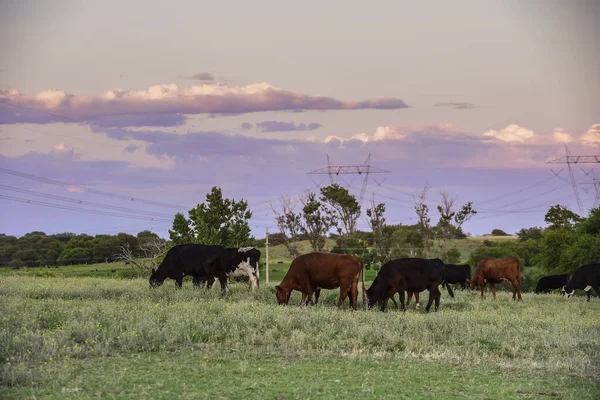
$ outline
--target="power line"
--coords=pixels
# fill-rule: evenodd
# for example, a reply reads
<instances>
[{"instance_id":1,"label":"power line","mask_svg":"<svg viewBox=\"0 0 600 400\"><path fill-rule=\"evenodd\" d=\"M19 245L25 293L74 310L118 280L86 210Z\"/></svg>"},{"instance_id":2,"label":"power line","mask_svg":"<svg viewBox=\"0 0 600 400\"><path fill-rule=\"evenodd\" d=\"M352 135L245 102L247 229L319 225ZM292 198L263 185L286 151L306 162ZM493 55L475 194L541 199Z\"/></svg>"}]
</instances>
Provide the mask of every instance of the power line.
<instances>
[{"instance_id":1,"label":"power line","mask_svg":"<svg viewBox=\"0 0 600 400\"><path fill-rule=\"evenodd\" d=\"M164 218L154 217L145 217L137 215L132 215L120 214L96 210L92 210L79 208L75 207L43 202L21 198L5 195L0 194L0 198L23 203L49 207L61 209L71 211L75 211L94 214L100 215L111 216L122 218L126 218L144 220L150 221L167 222L172 222Z\"/></svg>"},{"instance_id":2,"label":"power line","mask_svg":"<svg viewBox=\"0 0 600 400\"><path fill-rule=\"evenodd\" d=\"M529 190L555 178L558 175L556 175L530 185L522 189L517 190L512 192L509 192L501 196L497 196L492 199L483 201L481 202L477 202L477 205L481 205L497 201L498 200L511 196L514 194L520 193L524 191Z\"/></svg>"},{"instance_id":3,"label":"power line","mask_svg":"<svg viewBox=\"0 0 600 400\"><path fill-rule=\"evenodd\" d=\"M123 207L109 205L93 202L82 200L78 200L55 195L47 194L14 187L9 186L0 184L0 189L8 190L32 195L51 199L56 200L68 202L76 204L89 205L95 207L110 209L119 211L123 211L136 213L149 215L151 216L167 218L172 218L173 216L169 214L165 214Z\"/></svg>"},{"instance_id":4,"label":"power line","mask_svg":"<svg viewBox=\"0 0 600 400\"><path fill-rule=\"evenodd\" d=\"M57 185L68 188L77 189L91 193L129 201L133 201L146 204L177 209L186 209L183 206L159 202L128 196L106 191L102 191L97 189L88 188L64 182L54 180L37 176L16 171L0 167L0 172L9 174L45 183Z\"/></svg>"}]
</instances>

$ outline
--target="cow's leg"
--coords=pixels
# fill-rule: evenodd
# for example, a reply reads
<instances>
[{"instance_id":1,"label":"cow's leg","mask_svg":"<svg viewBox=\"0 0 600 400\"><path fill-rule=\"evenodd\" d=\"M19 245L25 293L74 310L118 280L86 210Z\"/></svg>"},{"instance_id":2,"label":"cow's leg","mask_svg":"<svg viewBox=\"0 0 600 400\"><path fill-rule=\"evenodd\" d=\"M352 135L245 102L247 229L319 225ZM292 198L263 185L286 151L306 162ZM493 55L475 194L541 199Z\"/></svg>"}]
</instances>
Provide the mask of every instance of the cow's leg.
<instances>
[{"instance_id":1,"label":"cow's leg","mask_svg":"<svg viewBox=\"0 0 600 400\"><path fill-rule=\"evenodd\" d=\"M481 296L483 300L484 296L485 283L481 284L480 282L479 287L481 291Z\"/></svg>"},{"instance_id":2,"label":"cow's leg","mask_svg":"<svg viewBox=\"0 0 600 400\"><path fill-rule=\"evenodd\" d=\"M399 294L399 298L401 305L400 310L405 313L408 302L405 306L405 293L407 293L403 290L402 290L398 292ZM409 299L410 301L410 298L411 292L408 292Z\"/></svg>"},{"instance_id":3,"label":"cow's leg","mask_svg":"<svg viewBox=\"0 0 600 400\"><path fill-rule=\"evenodd\" d=\"M338 302L338 309L341 305L345 300L347 296L349 288L347 285L341 285L340 288L340 294Z\"/></svg>"},{"instance_id":4,"label":"cow's leg","mask_svg":"<svg viewBox=\"0 0 600 400\"><path fill-rule=\"evenodd\" d=\"M513 286L513 300L517 300L515 298L515 292L518 296L518 300L522 300L521 294L520 285L517 279L511 280L511 282Z\"/></svg>"},{"instance_id":5,"label":"cow's leg","mask_svg":"<svg viewBox=\"0 0 600 400\"><path fill-rule=\"evenodd\" d=\"M435 295L436 295L434 299L435 303L435 312L437 312L439 308L441 293L438 288L437 286L434 287Z\"/></svg>"},{"instance_id":6,"label":"cow's leg","mask_svg":"<svg viewBox=\"0 0 600 400\"><path fill-rule=\"evenodd\" d=\"M594 285L590 285L595 292L598 297L600 297L600 285L596 284L592 284ZM591 301L590 300L592 294L592 290L591 289L587 291L587 301Z\"/></svg>"},{"instance_id":7,"label":"cow's leg","mask_svg":"<svg viewBox=\"0 0 600 400\"><path fill-rule=\"evenodd\" d=\"M221 291L222 295L228 294L229 292L229 285L228 278L225 272L223 271L221 271L218 278L221 286Z\"/></svg>"},{"instance_id":8,"label":"cow's leg","mask_svg":"<svg viewBox=\"0 0 600 400\"><path fill-rule=\"evenodd\" d=\"M495 284L492 282L490 282L490 290L491 290L493 294L493 298L496 299Z\"/></svg>"},{"instance_id":9,"label":"cow's leg","mask_svg":"<svg viewBox=\"0 0 600 400\"><path fill-rule=\"evenodd\" d=\"M467 287L467 283L466 285L465 281L463 281L460 284L460 288L461 286L462 290L465 290Z\"/></svg>"},{"instance_id":10,"label":"cow's leg","mask_svg":"<svg viewBox=\"0 0 600 400\"><path fill-rule=\"evenodd\" d=\"M399 306L397 302L395 300L394 296L395 294L390 297L390 298L396 307L397 308L399 308Z\"/></svg>"},{"instance_id":11,"label":"cow's leg","mask_svg":"<svg viewBox=\"0 0 600 400\"><path fill-rule=\"evenodd\" d=\"M358 284L357 282L352 284L348 294L349 295L350 303L351 307L355 310L357 310L358 289Z\"/></svg>"},{"instance_id":12,"label":"cow's leg","mask_svg":"<svg viewBox=\"0 0 600 400\"><path fill-rule=\"evenodd\" d=\"M302 298L300 303L301 307L303 305L308 305L309 299L309 297L307 293L303 291L302 292Z\"/></svg>"},{"instance_id":13,"label":"cow's leg","mask_svg":"<svg viewBox=\"0 0 600 400\"><path fill-rule=\"evenodd\" d=\"M414 292L416 304L415 307L415 309L418 309L420 306L419 298L420 292Z\"/></svg>"},{"instance_id":14,"label":"cow's leg","mask_svg":"<svg viewBox=\"0 0 600 400\"><path fill-rule=\"evenodd\" d=\"M175 280L176 288L180 289L182 288L183 276L184 275L180 275L175 278Z\"/></svg>"},{"instance_id":15,"label":"cow's leg","mask_svg":"<svg viewBox=\"0 0 600 400\"><path fill-rule=\"evenodd\" d=\"M429 293L428 302L425 309L425 312L429 312L430 309L436 295L435 294L435 289L437 289L437 286L433 285L433 287L429 289ZM439 293L439 290L438 291Z\"/></svg>"},{"instance_id":16,"label":"cow's leg","mask_svg":"<svg viewBox=\"0 0 600 400\"><path fill-rule=\"evenodd\" d=\"M407 291L407 297L406 306L407 308L410 304L411 298L412 298L414 293L409 291ZM398 292L399 294L401 293L399 292Z\"/></svg>"},{"instance_id":17,"label":"cow's leg","mask_svg":"<svg viewBox=\"0 0 600 400\"><path fill-rule=\"evenodd\" d=\"M383 312L384 312L387 306L388 299L386 297L385 299L381 301L380 311Z\"/></svg>"}]
</instances>

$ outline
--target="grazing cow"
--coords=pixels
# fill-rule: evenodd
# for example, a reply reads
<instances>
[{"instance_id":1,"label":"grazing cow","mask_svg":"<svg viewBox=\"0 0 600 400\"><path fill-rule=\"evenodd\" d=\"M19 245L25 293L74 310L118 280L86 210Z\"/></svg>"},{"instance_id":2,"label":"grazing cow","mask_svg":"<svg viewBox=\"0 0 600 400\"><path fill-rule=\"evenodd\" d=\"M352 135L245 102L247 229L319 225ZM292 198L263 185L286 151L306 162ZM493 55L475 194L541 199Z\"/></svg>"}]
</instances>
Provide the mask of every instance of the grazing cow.
<instances>
[{"instance_id":1,"label":"grazing cow","mask_svg":"<svg viewBox=\"0 0 600 400\"><path fill-rule=\"evenodd\" d=\"M359 258L349 255L314 252L302 255L293 260L287 273L281 283L276 286L276 296L278 304L287 304L293 290L301 291L302 295L301 304L306 304L307 299L312 305L312 293L321 289L331 289L340 288L338 307L344 302L345 298L349 295L350 305L355 311L357 307L358 285L359 274L362 276L363 305L366 304L364 281L364 264Z\"/></svg>"},{"instance_id":2,"label":"grazing cow","mask_svg":"<svg viewBox=\"0 0 600 400\"><path fill-rule=\"evenodd\" d=\"M471 267L467 264L457 265L459 264L445 264L446 274L446 284L453 284L460 283L462 290L466 289L466 284L471 278Z\"/></svg>"},{"instance_id":3,"label":"grazing cow","mask_svg":"<svg viewBox=\"0 0 600 400\"><path fill-rule=\"evenodd\" d=\"M236 277L245 275L249 277L249 284L251 289L258 288L259 270L259 265L260 251L253 247L245 248L225 248L225 261L224 266L227 277ZM216 280L216 276L208 276L201 275L192 277L194 286L203 287L206 282L207 287L211 287ZM229 289L229 283L227 279L227 289Z\"/></svg>"},{"instance_id":4,"label":"grazing cow","mask_svg":"<svg viewBox=\"0 0 600 400\"><path fill-rule=\"evenodd\" d=\"M596 263L594 264L589 264L579 267L575 272L569 281L562 289L562 294L567 296L569 299L574 293L575 289L581 289L587 291L587 301L590 301L591 293L591 289L593 289L598 297L600 297L600 263Z\"/></svg>"},{"instance_id":5,"label":"grazing cow","mask_svg":"<svg viewBox=\"0 0 600 400\"><path fill-rule=\"evenodd\" d=\"M445 272L443 260L437 259L408 258L403 258L390 261L384 264L372 284L367 291L369 308L372 308L376 303L381 303L380 311L384 311L387 305L387 299L392 298L395 293L399 293L402 312L406 310L405 301L405 291L418 293L425 290L429 290L429 298L425 311L429 312L432 304L435 300L435 311L438 311L441 293L440 292L438 286L445 282ZM454 293L449 285L445 285L451 297L454 297Z\"/></svg>"},{"instance_id":6,"label":"grazing cow","mask_svg":"<svg viewBox=\"0 0 600 400\"><path fill-rule=\"evenodd\" d=\"M487 283L489 283L494 299L496 298L495 285L507 279L513 286L513 301L518 293L518 300L522 301L520 283L520 263L518 257L503 257L505 258L486 259L479 262L476 267L473 279L468 281L471 289L480 288L482 299L484 296L484 290Z\"/></svg>"},{"instance_id":7,"label":"grazing cow","mask_svg":"<svg viewBox=\"0 0 600 400\"><path fill-rule=\"evenodd\" d=\"M189 275L200 278L205 281L219 279L222 291L226 291L227 287L227 277L225 267L226 255L225 250L222 246L214 245L192 244L184 244L182 245L177 245L169 249L164 259L157 269L152 269L152 273L150 277L150 283L151 287L156 287L162 285L165 279L169 278L174 279L176 283L176 287L181 288L184 276Z\"/></svg>"},{"instance_id":8,"label":"grazing cow","mask_svg":"<svg viewBox=\"0 0 600 400\"><path fill-rule=\"evenodd\" d=\"M553 275L547 276L540 278L536 286L535 291L536 294L541 293L550 293L551 290L556 289L560 289L568 284L569 278L569 274L563 274L561 275Z\"/></svg>"}]
</instances>

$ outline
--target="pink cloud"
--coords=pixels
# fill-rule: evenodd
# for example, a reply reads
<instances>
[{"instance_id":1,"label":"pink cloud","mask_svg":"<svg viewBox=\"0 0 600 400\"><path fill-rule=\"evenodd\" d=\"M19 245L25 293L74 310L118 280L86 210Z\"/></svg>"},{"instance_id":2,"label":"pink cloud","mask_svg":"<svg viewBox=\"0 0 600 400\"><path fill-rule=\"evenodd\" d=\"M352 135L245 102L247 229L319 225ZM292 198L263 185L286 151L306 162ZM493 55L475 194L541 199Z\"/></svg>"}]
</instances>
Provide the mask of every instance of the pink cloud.
<instances>
[{"instance_id":1,"label":"pink cloud","mask_svg":"<svg viewBox=\"0 0 600 400\"><path fill-rule=\"evenodd\" d=\"M236 114L269 111L292 110L346 110L369 109L399 109L409 107L405 102L397 98L382 97L358 101L341 100L325 96L316 96L283 90L264 82L241 86L231 86L215 84L209 84L187 87L181 87L175 84L154 85L144 90L128 91L118 88L95 96L71 94L61 90L46 90L33 95L25 95L16 90L0 91L0 123L5 124L18 123L77 122L93 123L97 118L101 121L126 115L144 115L161 114L166 115L189 114ZM122 118L115 121L108 120L103 126L141 126L139 122ZM160 126L171 126L182 121L175 118L170 124Z\"/></svg>"},{"instance_id":2,"label":"pink cloud","mask_svg":"<svg viewBox=\"0 0 600 400\"><path fill-rule=\"evenodd\" d=\"M600 123L598 123L593 125L588 129L586 133L582 135L580 139L583 144L589 146L599 146L600 144Z\"/></svg>"}]
</instances>

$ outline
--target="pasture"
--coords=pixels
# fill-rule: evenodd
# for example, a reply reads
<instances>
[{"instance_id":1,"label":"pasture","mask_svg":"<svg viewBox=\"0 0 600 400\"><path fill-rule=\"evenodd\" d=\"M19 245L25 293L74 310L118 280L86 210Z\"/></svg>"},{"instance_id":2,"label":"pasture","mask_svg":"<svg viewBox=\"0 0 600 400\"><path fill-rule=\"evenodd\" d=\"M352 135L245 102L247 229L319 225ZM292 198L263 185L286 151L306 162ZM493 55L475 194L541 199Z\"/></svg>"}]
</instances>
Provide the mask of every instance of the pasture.
<instances>
[{"instance_id":1,"label":"pasture","mask_svg":"<svg viewBox=\"0 0 600 400\"><path fill-rule=\"evenodd\" d=\"M509 293L500 292L496 301L487 292L484 300L458 289L453 300L443 290L440 312L427 314L411 305L405 315L392 308L384 314L376 310L351 312L347 301L340 311L334 307L339 291L323 291L317 307L299 307L300 296L295 291L288 307L275 306L274 282L250 293L244 284L232 284L230 296L221 299L217 286L209 291L195 289L188 281L181 290L175 290L173 280L151 291L145 278L126 279L105 277L31 276L29 271L4 272L0 277L0 398L205 398L417 398L530 399L534 398L595 399L600 392L600 301L594 297L588 304L582 296L567 300L558 295L523 294L523 302L512 302ZM424 292L420 303L424 304L428 294Z\"/></svg>"}]
</instances>

